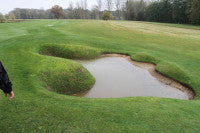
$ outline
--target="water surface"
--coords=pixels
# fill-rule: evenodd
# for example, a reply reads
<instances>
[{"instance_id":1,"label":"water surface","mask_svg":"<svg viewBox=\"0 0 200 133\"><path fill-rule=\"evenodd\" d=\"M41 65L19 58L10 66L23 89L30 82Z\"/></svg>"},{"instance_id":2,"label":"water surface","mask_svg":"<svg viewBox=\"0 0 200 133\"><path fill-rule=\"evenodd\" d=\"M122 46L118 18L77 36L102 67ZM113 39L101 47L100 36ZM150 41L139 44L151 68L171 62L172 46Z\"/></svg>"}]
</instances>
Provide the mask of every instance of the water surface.
<instances>
[{"instance_id":1,"label":"water surface","mask_svg":"<svg viewBox=\"0 0 200 133\"><path fill-rule=\"evenodd\" d=\"M87 92L84 96L85 97L96 98L109 98L130 97L144 96L161 97L167 98L184 99L189 99L189 98L186 92L183 92L177 89L163 83L162 83L155 78L146 70L139 67L135 66L127 60L125 58L119 57L104 57L99 59L87 61L80 61L80 62L84 67L88 69L95 78L96 82L92 89Z\"/></svg>"}]
</instances>

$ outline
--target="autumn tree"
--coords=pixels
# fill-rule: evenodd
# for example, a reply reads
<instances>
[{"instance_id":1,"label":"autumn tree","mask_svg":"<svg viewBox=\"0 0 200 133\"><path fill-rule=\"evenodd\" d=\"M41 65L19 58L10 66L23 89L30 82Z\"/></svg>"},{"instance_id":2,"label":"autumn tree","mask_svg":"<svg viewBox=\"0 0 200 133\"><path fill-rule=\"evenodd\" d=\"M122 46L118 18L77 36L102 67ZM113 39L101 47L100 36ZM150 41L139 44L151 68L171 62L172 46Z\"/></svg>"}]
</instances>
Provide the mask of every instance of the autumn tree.
<instances>
[{"instance_id":1,"label":"autumn tree","mask_svg":"<svg viewBox=\"0 0 200 133\"><path fill-rule=\"evenodd\" d=\"M15 16L14 13L10 12L9 15L9 19L14 20L15 20Z\"/></svg>"},{"instance_id":2,"label":"autumn tree","mask_svg":"<svg viewBox=\"0 0 200 133\"><path fill-rule=\"evenodd\" d=\"M53 6L51 9L51 13L55 15L53 16L57 19L58 19L63 16L64 16L64 12L63 8L57 5Z\"/></svg>"},{"instance_id":3,"label":"autumn tree","mask_svg":"<svg viewBox=\"0 0 200 133\"><path fill-rule=\"evenodd\" d=\"M113 18L113 17L112 13L110 13L106 11L105 11L102 16L102 19L105 20L112 20Z\"/></svg>"}]
</instances>

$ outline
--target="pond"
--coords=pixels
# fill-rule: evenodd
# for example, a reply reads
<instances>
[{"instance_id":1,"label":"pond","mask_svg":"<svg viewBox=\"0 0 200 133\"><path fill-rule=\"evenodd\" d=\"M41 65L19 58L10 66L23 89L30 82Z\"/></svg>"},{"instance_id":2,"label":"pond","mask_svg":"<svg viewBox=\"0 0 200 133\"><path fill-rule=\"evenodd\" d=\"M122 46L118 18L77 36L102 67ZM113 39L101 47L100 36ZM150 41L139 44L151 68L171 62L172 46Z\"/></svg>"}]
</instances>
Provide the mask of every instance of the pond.
<instances>
[{"instance_id":1,"label":"pond","mask_svg":"<svg viewBox=\"0 0 200 133\"><path fill-rule=\"evenodd\" d=\"M97 98L108 98L131 97L136 97L140 96L151 97L161 97L165 98L184 99L186 100L191 99L192 96L190 90L189 90L180 84L159 74L155 72L155 65L146 63L135 62L130 60L130 57L127 56L119 57L119 55L109 55L93 60L83 61L79 61L84 67L88 69L95 78L96 82L92 89L86 92L74 95L82 97ZM158 78L162 78L159 82Z\"/></svg>"}]
</instances>

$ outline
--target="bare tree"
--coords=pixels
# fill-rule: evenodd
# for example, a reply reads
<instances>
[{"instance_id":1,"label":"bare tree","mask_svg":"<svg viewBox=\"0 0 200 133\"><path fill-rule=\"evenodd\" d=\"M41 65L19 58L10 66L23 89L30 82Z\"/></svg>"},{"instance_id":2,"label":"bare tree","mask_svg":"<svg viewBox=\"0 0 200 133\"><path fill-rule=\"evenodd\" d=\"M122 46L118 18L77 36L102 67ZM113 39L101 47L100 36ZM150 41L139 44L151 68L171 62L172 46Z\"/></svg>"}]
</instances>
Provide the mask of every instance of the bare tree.
<instances>
[{"instance_id":1,"label":"bare tree","mask_svg":"<svg viewBox=\"0 0 200 133\"><path fill-rule=\"evenodd\" d=\"M71 2L69 3L68 12L69 10L68 17L71 19L75 18L74 17L74 7L73 2Z\"/></svg>"},{"instance_id":2,"label":"bare tree","mask_svg":"<svg viewBox=\"0 0 200 133\"><path fill-rule=\"evenodd\" d=\"M74 8L73 2L70 2L69 7L67 7L71 10L75 9Z\"/></svg>"},{"instance_id":3,"label":"bare tree","mask_svg":"<svg viewBox=\"0 0 200 133\"><path fill-rule=\"evenodd\" d=\"M100 12L102 8L102 0L96 0L98 9Z\"/></svg>"},{"instance_id":4,"label":"bare tree","mask_svg":"<svg viewBox=\"0 0 200 133\"><path fill-rule=\"evenodd\" d=\"M111 11L113 7L113 1L111 0L106 0L106 4L108 12L109 11Z\"/></svg>"},{"instance_id":5,"label":"bare tree","mask_svg":"<svg viewBox=\"0 0 200 133\"><path fill-rule=\"evenodd\" d=\"M81 10L83 17L83 19L86 19L87 13L86 9L87 11L87 0L81 0Z\"/></svg>"},{"instance_id":6,"label":"bare tree","mask_svg":"<svg viewBox=\"0 0 200 133\"><path fill-rule=\"evenodd\" d=\"M87 10L88 5L87 0L84 0L83 3L83 9L86 10Z\"/></svg>"},{"instance_id":7,"label":"bare tree","mask_svg":"<svg viewBox=\"0 0 200 133\"><path fill-rule=\"evenodd\" d=\"M0 19L3 19L4 17L4 16L1 12L0 14Z\"/></svg>"},{"instance_id":8,"label":"bare tree","mask_svg":"<svg viewBox=\"0 0 200 133\"><path fill-rule=\"evenodd\" d=\"M99 9L97 5L94 5L91 11L90 15L91 19L99 19Z\"/></svg>"},{"instance_id":9,"label":"bare tree","mask_svg":"<svg viewBox=\"0 0 200 133\"><path fill-rule=\"evenodd\" d=\"M123 1L121 0L115 0L115 6L117 14L119 21L121 18L121 13Z\"/></svg>"},{"instance_id":10,"label":"bare tree","mask_svg":"<svg viewBox=\"0 0 200 133\"><path fill-rule=\"evenodd\" d=\"M79 1L77 1L76 4L76 8L80 8L81 7Z\"/></svg>"},{"instance_id":11,"label":"bare tree","mask_svg":"<svg viewBox=\"0 0 200 133\"><path fill-rule=\"evenodd\" d=\"M102 4L102 0L96 0L97 4L96 10L97 9L98 10L98 14L97 19L100 19L101 17L100 18L101 14Z\"/></svg>"}]
</instances>

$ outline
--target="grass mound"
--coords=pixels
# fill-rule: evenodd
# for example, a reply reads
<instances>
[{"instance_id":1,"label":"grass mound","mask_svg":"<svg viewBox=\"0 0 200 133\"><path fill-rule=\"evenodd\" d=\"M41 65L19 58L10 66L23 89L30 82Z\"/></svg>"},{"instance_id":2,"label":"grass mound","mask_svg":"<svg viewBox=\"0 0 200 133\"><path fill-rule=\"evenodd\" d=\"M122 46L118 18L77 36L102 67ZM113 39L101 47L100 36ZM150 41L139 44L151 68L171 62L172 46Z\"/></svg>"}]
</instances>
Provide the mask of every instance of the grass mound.
<instances>
[{"instance_id":1,"label":"grass mound","mask_svg":"<svg viewBox=\"0 0 200 133\"><path fill-rule=\"evenodd\" d=\"M145 53L137 53L135 54L133 55L135 56L132 56L133 59L137 61L140 61L150 63L156 63L157 61L154 57L149 55Z\"/></svg>"},{"instance_id":2,"label":"grass mound","mask_svg":"<svg viewBox=\"0 0 200 133\"><path fill-rule=\"evenodd\" d=\"M70 95L78 92L86 90L91 89L95 82L94 78L87 69L85 69L82 65L71 60L63 59L60 58L77 59L89 59L94 58L100 55L100 50L87 46L76 45L56 44L54 44L49 45L44 45L40 47L39 53L45 55L60 57L62 58L47 57L43 62L43 69L38 73L41 73L41 78L46 84L46 88L51 91L57 92L57 93Z\"/></svg>"},{"instance_id":3,"label":"grass mound","mask_svg":"<svg viewBox=\"0 0 200 133\"><path fill-rule=\"evenodd\" d=\"M190 86L191 80L189 76L186 72L176 65L171 63L165 62L164 61L159 63L158 63L156 67L156 70L160 72L166 76L167 76L176 80L177 80L182 83L188 86Z\"/></svg>"},{"instance_id":4,"label":"grass mound","mask_svg":"<svg viewBox=\"0 0 200 133\"><path fill-rule=\"evenodd\" d=\"M42 54L54 56L59 57L71 59L91 59L97 57L101 54L101 51L95 48L89 47L90 46L73 45L60 44L56 44L54 45L45 45L41 46L40 53Z\"/></svg>"},{"instance_id":5,"label":"grass mound","mask_svg":"<svg viewBox=\"0 0 200 133\"><path fill-rule=\"evenodd\" d=\"M45 68L40 70L40 74L42 81L44 81L46 85L46 88L51 91L57 92L57 93L70 95L81 91L91 89L95 82L95 81L94 77L90 74L90 72L81 65L78 63L70 60L62 59L52 57L48 57L50 58L48 59L43 60L43 66L40 68Z\"/></svg>"}]
</instances>

